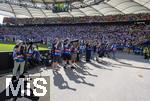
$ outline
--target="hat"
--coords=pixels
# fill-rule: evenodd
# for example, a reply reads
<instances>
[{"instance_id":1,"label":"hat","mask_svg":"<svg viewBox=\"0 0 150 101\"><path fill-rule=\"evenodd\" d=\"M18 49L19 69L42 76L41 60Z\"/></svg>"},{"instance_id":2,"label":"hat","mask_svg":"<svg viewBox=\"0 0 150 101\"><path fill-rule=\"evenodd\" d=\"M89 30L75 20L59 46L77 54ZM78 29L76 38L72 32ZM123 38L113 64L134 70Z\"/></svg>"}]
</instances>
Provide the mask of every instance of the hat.
<instances>
[{"instance_id":1,"label":"hat","mask_svg":"<svg viewBox=\"0 0 150 101\"><path fill-rule=\"evenodd\" d=\"M16 44L19 44L23 42L22 40L18 40L17 39Z\"/></svg>"},{"instance_id":2,"label":"hat","mask_svg":"<svg viewBox=\"0 0 150 101\"><path fill-rule=\"evenodd\" d=\"M31 46L34 48L36 48L36 45Z\"/></svg>"}]
</instances>

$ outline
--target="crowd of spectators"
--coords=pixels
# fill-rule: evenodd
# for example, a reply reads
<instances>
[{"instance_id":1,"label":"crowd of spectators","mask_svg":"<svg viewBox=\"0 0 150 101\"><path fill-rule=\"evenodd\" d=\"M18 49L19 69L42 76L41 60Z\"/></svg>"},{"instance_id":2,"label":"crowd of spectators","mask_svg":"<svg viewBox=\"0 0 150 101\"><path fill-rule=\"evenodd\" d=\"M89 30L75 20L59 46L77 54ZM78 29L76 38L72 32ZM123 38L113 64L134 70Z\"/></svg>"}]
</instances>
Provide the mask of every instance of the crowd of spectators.
<instances>
[{"instance_id":1,"label":"crowd of spectators","mask_svg":"<svg viewBox=\"0 0 150 101\"><path fill-rule=\"evenodd\" d=\"M76 39L88 41L86 40L93 40L101 42L99 43L104 43L111 44L116 43L122 45L137 45L147 41L150 40L150 25L142 24L138 24L128 25L130 24L122 25L90 25L84 24L86 25L73 25L67 26L69 25L53 26L29 26L13 27L9 27L3 26L5 27L0 27L0 36L6 38L6 37L10 37L13 39L15 38L23 40L31 39L35 41L44 40L45 42L52 41L55 37L59 37L63 40L67 38L70 38L71 40Z\"/></svg>"},{"instance_id":2,"label":"crowd of spectators","mask_svg":"<svg viewBox=\"0 0 150 101\"><path fill-rule=\"evenodd\" d=\"M4 18L4 23L14 24L18 25L23 24L27 24L25 25L30 24L68 24L83 23L92 23L97 22L95 23L102 22L111 22L126 21L135 21L146 20L150 20L150 13L144 13L142 14L134 14L120 15L116 15L100 16L93 16L77 17L58 17L54 18L56 17L50 18Z\"/></svg>"}]
</instances>

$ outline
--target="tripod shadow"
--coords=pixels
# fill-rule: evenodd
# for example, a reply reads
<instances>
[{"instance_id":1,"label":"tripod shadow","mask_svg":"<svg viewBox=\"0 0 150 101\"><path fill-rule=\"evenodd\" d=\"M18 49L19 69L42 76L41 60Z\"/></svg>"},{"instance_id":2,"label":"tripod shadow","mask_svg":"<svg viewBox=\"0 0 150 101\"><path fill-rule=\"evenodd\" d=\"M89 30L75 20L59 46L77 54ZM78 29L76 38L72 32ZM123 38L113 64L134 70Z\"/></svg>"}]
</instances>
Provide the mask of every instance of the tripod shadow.
<instances>
[{"instance_id":1,"label":"tripod shadow","mask_svg":"<svg viewBox=\"0 0 150 101\"><path fill-rule=\"evenodd\" d=\"M77 61L76 66L79 68L85 69L94 70L85 65L87 63L80 61L82 62L78 62Z\"/></svg>"},{"instance_id":2,"label":"tripod shadow","mask_svg":"<svg viewBox=\"0 0 150 101\"><path fill-rule=\"evenodd\" d=\"M99 61L98 62L98 63L103 65L106 66L110 66L114 68L122 68L120 67L114 66L113 63L107 61L101 60Z\"/></svg>"},{"instance_id":3,"label":"tripod shadow","mask_svg":"<svg viewBox=\"0 0 150 101\"><path fill-rule=\"evenodd\" d=\"M75 91L77 90L74 88L69 87L68 82L64 80L64 79L61 74L57 71L54 71L53 69L54 78L53 76L54 81L54 85L58 87L60 89L69 89Z\"/></svg>"},{"instance_id":4,"label":"tripod shadow","mask_svg":"<svg viewBox=\"0 0 150 101\"><path fill-rule=\"evenodd\" d=\"M115 61L121 64L131 66L133 65L131 64L120 61L118 60L120 59L115 59Z\"/></svg>"},{"instance_id":5,"label":"tripod shadow","mask_svg":"<svg viewBox=\"0 0 150 101\"><path fill-rule=\"evenodd\" d=\"M106 68L96 64L91 62L90 64L97 68L102 69L108 70L112 71L112 69ZM104 65L103 63L102 65ZM100 64L100 63L99 62L99 64ZM106 64L105 65L106 67ZM107 65L108 67L108 64Z\"/></svg>"},{"instance_id":6,"label":"tripod shadow","mask_svg":"<svg viewBox=\"0 0 150 101\"><path fill-rule=\"evenodd\" d=\"M76 83L80 83L85 84L90 86L94 86L95 85L91 83L87 83L85 80L85 77L83 76L78 75L74 70L66 69L64 69L65 73L71 81L74 81ZM80 80L79 81L79 79L80 79Z\"/></svg>"},{"instance_id":7,"label":"tripod shadow","mask_svg":"<svg viewBox=\"0 0 150 101\"><path fill-rule=\"evenodd\" d=\"M121 64L112 64L115 66L122 66L120 67L124 66L122 67L134 68L141 69L150 70L150 68L148 67L144 67L134 66L131 64L126 63L117 61Z\"/></svg>"},{"instance_id":8,"label":"tripod shadow","mask_svg":"<svg viewBox=\"0 0 150 101\"><path fill-rule=\"evenodd\" d=\"M150 70L150 68L148 67L143 67L135 66L132 64L128 64L130 63L123 62L118 59L114 60L118 63L120 64L112 64L115 66L119 66L123 67L121 66L129 68L134 68L141 69Z\"/></svg>"},{"instance_id":9,"label":"tripod shadow","mask_svg":"<svg viewBox=\"0 0 150 101\"><path fill-rule=\"evenodd\" d=\"M95 77L98 77L98 75L91 74L91 73L86 70L84 69L86 68L77 67L75 70L79 73L83 75L87 75Z\"/></svg>"},{"instance_id":10,"label":"tripod shadow","mask_svg":"<svg viewBox=\"0 0 150 101\"><path fill-rule=\"evenodd\" d=\"M12 91L11 93L10 84L8 87L1 92L0 93L0 100L3 101L17 101L18 98L24 101L29 101L27 100L31 101L29 100L34 101L39 101L39 97L35 96L34 97L33 90L30 88L31 95L29 96L26 95L22 96L21 95L21 90L19 90L17 96L13 96ZM12 82L12 83L15 89L17 87L18 81L14 81L16 82ZM26 89L27 91L26 85L27 87L27 81L24 81L25 86L24 84L25 91ZM6 96L6 90L8 90L9 88L9 96Z\"/></svg>"}]
</instances>

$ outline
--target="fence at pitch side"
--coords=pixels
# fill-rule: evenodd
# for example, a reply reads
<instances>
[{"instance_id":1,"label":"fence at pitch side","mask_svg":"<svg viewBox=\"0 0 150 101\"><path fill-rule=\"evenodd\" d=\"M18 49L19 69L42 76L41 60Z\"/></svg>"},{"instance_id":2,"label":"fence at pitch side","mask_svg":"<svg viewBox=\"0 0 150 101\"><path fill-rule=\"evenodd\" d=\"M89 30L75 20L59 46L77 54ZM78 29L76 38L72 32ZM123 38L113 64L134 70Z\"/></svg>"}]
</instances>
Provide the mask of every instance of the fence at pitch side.
<instances>
[{"instance_id":1,"label":"fence at pitch side","mask_svg":"<svg viewBox=\"0 0 150 101\"><path fill-rule=\"evenodd\" d=\"M7 70L12 70L14 66L14 60L13 62L12 52L0 52L0 71L3 72L1 71L6 71L7 73ZM46 51L48 50L44 51L40 51L41 54L42 52L42 54L49 51Z\"/></svg>"}]
</instances>

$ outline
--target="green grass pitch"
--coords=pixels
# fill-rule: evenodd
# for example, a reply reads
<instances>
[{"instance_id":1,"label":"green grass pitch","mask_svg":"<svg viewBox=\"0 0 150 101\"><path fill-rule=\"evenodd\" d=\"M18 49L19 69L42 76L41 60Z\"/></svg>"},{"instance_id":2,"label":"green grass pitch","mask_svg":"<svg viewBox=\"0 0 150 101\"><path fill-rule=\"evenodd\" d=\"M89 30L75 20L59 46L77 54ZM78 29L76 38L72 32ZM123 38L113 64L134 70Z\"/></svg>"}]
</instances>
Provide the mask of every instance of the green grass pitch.
<instances>
[{"instance_id":1,"label":"green grass pitch","mask_svg":"<svg viewBox=\"0 0 150 101\"><path fill-rule=\"evenodd\" d=\"M13 44L8 44L0 43L0 52L12 52L15 45L16 44L11 43ZM39 50L48 50L48 48L44 45L39 45Z\"/></svg>"}]
</instances>

